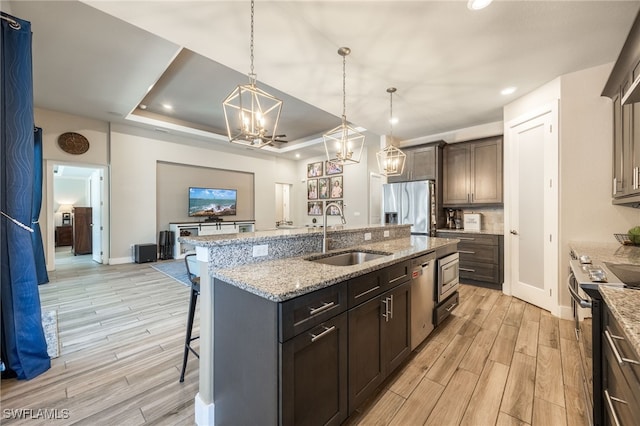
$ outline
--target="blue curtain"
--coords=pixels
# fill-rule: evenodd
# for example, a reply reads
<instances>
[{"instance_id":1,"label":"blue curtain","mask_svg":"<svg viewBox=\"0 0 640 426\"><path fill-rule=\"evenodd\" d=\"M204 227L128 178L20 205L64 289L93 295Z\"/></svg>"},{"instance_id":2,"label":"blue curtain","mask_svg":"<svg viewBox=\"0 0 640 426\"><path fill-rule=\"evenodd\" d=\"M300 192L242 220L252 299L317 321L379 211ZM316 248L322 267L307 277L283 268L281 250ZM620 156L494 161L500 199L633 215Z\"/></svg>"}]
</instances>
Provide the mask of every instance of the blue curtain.
<instances>
[{"instance_id":1,"label":"blue curtain","mask_svg":"<svg viewBox=\"0 0 640 426\"><path fill-rule=\"evenodd\" d=\"M38 284L44 284L49 282L45 259L44 251L39 220L41 210L42 198L42 187L43 171L42 164L43 160L42 143L42 129L37 127L34 130L34 138L33 191L33 195L31 215L31 221L34 232L31 233L35 264Z\"/></svg>"},{"instance_id":2,"label":"blue curtain","mask_svg":"<svg viewBox=\"0 0 640 426\"><path fill-rule=\"evenodd\" d=\"M34 184L34 134L31 44L31 23L0 12L2 16L0 37L1 55L1 86L0 183L1 233L0 237L1 279L0 289L2 362L7 370L2 373L4 378L10 373L20 379L30 379L51 368L42 325L38 283L31 233L32 196Z\"/></svg>"}]
</instances>

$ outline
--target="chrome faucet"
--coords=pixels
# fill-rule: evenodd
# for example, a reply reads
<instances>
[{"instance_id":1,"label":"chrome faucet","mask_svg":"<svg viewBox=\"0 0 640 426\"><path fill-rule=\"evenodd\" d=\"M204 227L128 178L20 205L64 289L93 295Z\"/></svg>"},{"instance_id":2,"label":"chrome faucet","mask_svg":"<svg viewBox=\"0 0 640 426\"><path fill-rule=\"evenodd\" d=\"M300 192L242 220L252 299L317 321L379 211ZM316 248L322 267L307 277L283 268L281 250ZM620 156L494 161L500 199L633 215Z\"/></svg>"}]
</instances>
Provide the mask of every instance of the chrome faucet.
<instances>
[{"instance_id":1,"label":"chrome faucet","mask_svg":"<svg viewBox=\"0 0 640 426\"><path fill-rule=\"evenodd\" d=\"M342 207L338 203L332 202L327 204L325 200L323 219L323 236L322 253L326 253L328 247L327 234L327 218L329 207L333 206L337 208L340 214L342 224L346 224L346 220L344 216Z\"/></svg>"}]
</instances>

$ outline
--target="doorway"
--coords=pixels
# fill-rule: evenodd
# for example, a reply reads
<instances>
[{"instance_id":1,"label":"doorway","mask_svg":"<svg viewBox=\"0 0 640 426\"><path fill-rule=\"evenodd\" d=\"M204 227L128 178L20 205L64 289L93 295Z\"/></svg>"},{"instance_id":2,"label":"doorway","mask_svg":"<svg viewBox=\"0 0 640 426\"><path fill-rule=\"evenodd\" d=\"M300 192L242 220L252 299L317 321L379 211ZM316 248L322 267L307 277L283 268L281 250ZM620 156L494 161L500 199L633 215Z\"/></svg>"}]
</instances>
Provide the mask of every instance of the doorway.
<instances>
[{"instance_id":1,"label":"doorway","mask_svg":"<svg viewBox=\"0 0 640 426\"><path fill-rule=\"evenodd\" d=\"M275 185L275 211L276 227L278 224L287 225L293 225L290 208L290 204L291 184L277 183Z\"/></svg>"},{"instance_id":2,"label":"doorway","mask_svg":"<svg viewBox=\"0 0 640 426\"><path fill-rule=\"evenodd\" d=\"M46 166L46 203L43 212L46 216L46 254L48 270L55 270L57 265L65 265L72 266L77 264L98 263L108 263L108 210L106 196L107 191L106 167L86 164L70 163L64 163L48 160ZM73 250L73 237L66 238L59 238L63 235L72 235L73 225L73 215L70 224L68 218L74 207L90 207L91 211L90 227L91 249L91 254L76 255Z\"/></svg>"},{"instance_id":3,"label":"doorway","mask_svg":"<svg viewBox=\"0 0 640 426\"><path fill-rule=\"evenodd\" d=\"M557 301L558 251L558 156L557 104L552 104L536 112L516 119L507 124L508 137L505 149L508 170L505 174L505 193L508 197L504 205L509 207L509 212L505 212L506 228L510 231L505 236L505 264L508 269L505 274L509 279L510 294L532 304L552 312L557 310Z\"/></svg>"}]
</instances>

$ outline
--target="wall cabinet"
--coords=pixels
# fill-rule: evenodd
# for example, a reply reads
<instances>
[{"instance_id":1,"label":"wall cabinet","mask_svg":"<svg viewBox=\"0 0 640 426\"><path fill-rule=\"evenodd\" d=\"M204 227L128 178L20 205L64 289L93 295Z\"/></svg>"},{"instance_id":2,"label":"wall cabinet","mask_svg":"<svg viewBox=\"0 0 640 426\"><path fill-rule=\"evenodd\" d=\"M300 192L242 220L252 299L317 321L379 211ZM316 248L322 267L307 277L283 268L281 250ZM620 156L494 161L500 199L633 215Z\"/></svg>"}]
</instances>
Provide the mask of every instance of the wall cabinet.
<instances>
[{"instance_id":1,"label":"wall cabinet","mask_svg":"<svg viewBox=\"0 0 640 426\"><path fill-rule=\"evenodd\" d=\"M230 222L220 222L191 222L169 223L169 230L173 232L174 241L173 244L173 258L176 259L184 258L187 252L195 250L193 245L179 242L178 238L182 236L214 235L217 234L231 234L247 232L255 232L254 221Z\"/></svg>"},{"instance_id":2,"label":"wall cabinet","mask_svg":"<svg viewBox=\"0 0 640 426\"><path fill-rule=\"evenodd\" d=\"M640 106L636 103L640 101L640 15L638 15L631 29L601 95L611 98L613 102L613 149L612 188L613 204L621 204L638 205L640 201Z\"/></svg>"},{"instance_id":3,"label":"wall cabinet","mask_svg":"<svg viewBox=\"0 0 640 426\"><path fill-rule=\"evenodd\" d=\"M441 173L442 151L443 142L426 146L402 149L407 156L404 170L402 175L396 176L391 176L387 178L388 183L424 180L439 180L439 173Z\"/></svg>"},{"instance_id":4,"label":"wall cabinet","mask_svg":"<svg viewBox=\"0 0 640 426\"><path fill-rule=\"evenodd\" d=\"M635 425L640 417L640 358L628 341L623 330L611 313L607 306L604 310L602 341L603 352L602 361L602 382L604 409L604 425Z\"/></svg>"},{"instance_id":5,"label":"wall cabinet","mask_svg":"<svg viewBox=\"0 0 640 426\"><path fill-rule=\"evenodd\" d=\"M504 244L503 237L499 235L479 234L455 232L438 231L436 236L451 238L455 238L460 240L458 245L459 261L459 274L461 282L472 284L477 284L487 286L492 288L501 289L504 279Z\"/></svg>"},{"instance_id":6,"label":"wall cabinet","mask_svg":"<svg viewBox=\"0 0 640 426\"><path fill-rule=\"evenodd\" d=\"M492 205L503 204L503 137L499 136L471 142L448 144L443 151L443 179L442 202L443 206L448 207L471 205Z\"/></svg>"}]
</instances>

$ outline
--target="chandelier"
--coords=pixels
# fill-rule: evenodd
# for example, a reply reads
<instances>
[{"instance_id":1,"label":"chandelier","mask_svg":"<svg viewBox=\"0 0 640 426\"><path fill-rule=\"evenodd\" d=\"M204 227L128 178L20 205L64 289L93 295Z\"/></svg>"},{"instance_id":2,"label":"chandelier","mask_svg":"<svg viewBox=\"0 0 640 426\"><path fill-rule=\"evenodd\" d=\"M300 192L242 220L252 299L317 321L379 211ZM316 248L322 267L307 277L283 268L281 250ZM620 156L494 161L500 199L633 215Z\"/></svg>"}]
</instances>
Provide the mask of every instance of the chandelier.
<instances>
[{"instance_id":1,"label":"chandelier","mask_svg":"<svg viewBox=\"0 0 640 426\"><path fill-rule=\"evenodd\" d=\"M346 115L346 56L350 54L351 49L347 47L339 47L338 54L343 57L343 108L341 125L329 131L323 135L325 149L328 161L335 164L342 165L354 164L359 163L361 154L364 144L365 136L357 131L356 129L347 124Z\"/></svg>"},{"instance_id":2,"label":"chandelier","mask_svg":"<svg viewBox=\"0 0 640 426\"><path fill-rule=\"evenodd\" d=\"M228 95L223 104L227 133L230 142L256 148L261 148L274 142L282 105L282 101L257 87L256 83L257 77L254 71L254 1L252 0L251 5L250 71L249 75L249 84L239 85ZM269 130L268 126L273 126Z\"/></svg>"},{"instance_id":3,"label":"chandelier","mask_svg":"<svg viewBox=\"0 0 640 426\"><path fill-rule=\"evenodd\" d=\"M395 176L402 175L406 160L406 154L399 149L393 146L393 123L394 119L393 114L393 93L395 93L397 89L393 87L387 89L387 91L390 95L390 116L389 120L390 126L390 133L387 139L388 143L382 150L377 153L377 160L380 173L386 176Z\"/></svg>"}]
</instances>

